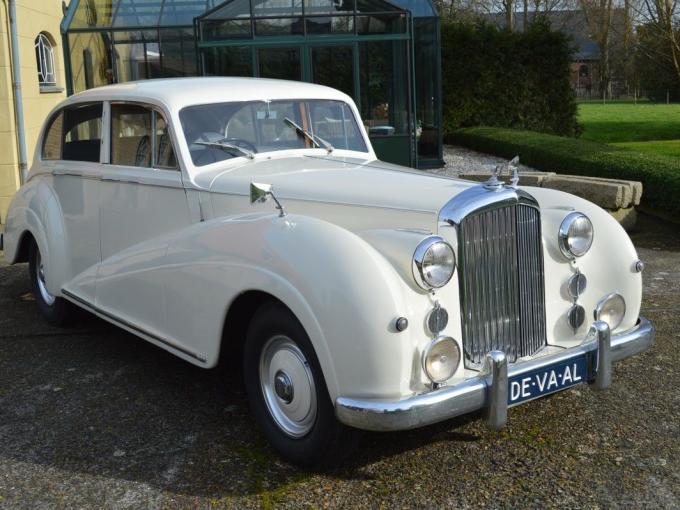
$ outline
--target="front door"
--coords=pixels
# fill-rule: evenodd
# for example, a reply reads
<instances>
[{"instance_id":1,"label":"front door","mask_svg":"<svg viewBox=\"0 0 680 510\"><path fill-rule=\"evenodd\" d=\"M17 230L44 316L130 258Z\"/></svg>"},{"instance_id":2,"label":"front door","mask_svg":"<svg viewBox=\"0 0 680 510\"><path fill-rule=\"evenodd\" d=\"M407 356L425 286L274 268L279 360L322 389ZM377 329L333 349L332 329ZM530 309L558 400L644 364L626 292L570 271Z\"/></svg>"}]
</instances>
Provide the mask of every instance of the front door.
<instances>
[{"instance_id":1,"label":"front door","mask_svg":"<svg viewBox=\"0 0 680 510\"><path fill-rule=\"evenodd\" d=\"M102 261L97 278L97 306L108 313L157 334L161 333L165 322L163 265L167 243L163 236L186 227L192 223L182 179L164 117L159 111L144 105L124 103L112 103L110 107L109 164L103 165L100 193L100 220Z\"/></svg>"}]
</instances>

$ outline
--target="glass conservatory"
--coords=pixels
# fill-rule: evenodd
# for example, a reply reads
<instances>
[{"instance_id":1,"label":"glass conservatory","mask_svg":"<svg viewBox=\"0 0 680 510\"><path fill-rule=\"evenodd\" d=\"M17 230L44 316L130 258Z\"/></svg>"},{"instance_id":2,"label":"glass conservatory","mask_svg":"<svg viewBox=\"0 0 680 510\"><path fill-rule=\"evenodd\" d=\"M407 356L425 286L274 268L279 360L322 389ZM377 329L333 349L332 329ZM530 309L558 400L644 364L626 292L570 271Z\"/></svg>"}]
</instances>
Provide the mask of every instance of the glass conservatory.
<instances>
[{"instance_id":1,"label":"glass conservatory","mask_svg":"<svg viewBox=\"0 0 680 510\"><path fill-rule=\"evenodd\" d=\"M376 151L382 160L423 168L442 165L440 48L438 16L430 0L71 0L62 27L70 93L105 84L160 77L206 75L264 77L314 82L342 90L356 101Z\"/></svg>"}]
</instances>

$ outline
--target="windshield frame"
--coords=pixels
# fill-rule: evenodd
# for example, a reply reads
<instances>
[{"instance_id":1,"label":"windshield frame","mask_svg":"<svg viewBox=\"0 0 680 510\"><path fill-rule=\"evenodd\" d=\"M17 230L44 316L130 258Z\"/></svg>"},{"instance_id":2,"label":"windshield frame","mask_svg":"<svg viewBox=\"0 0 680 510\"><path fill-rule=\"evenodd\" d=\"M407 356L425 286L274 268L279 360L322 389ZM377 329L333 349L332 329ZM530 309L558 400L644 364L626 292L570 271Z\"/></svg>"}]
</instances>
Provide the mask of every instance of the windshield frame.
<instances>
[{"instance_id":1,"label":"windshield frame","mask_svg":"<svg viewBox=\"0 0 680 510\"><path fill-rule=\"evenodd\" d=\"M376 157L367 132L355 104L350 100L332 97L285 97L287 98L245 100L239 101L215 101L185 105L176 112L177 131L181 138L181 147L186 163L198 171L236 163L241 164L246 160L250 160L244 155L236 154L232 157L204 164L196 164L193 159L189 141L183 120L185 112L194 108L215 105L240 105L244 106L259 104L292 103L304 105L304 111L309 123L310 132L319 137L313 130L310 103L337 103L347 108L351 116L357 131L357 138L363 145L365 150L348 149L335 147L331 154L325 147L309 147L305 141L304 146L254 152L255 160L264 158L279 157L302 154L312 156L324 155L328 156L357 158L367 160L374 160ZM292 132L296 130L289 126Z\"/></svg>"}]
</instances>

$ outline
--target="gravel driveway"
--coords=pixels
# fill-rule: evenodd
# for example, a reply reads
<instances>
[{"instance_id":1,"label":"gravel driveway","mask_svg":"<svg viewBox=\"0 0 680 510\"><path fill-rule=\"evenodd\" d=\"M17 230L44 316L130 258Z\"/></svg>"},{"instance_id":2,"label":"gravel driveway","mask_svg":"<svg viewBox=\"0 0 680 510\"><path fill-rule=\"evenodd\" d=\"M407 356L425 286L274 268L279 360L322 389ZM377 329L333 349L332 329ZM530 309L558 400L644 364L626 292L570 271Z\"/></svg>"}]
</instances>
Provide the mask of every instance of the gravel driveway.
<instances>
[{"instance_id":1,"label":"gravel driveway","mask_svg":"<svg viewBox=\"0 0 680 510\"><path fill-rule=\"evenodd\" d=\"M345 465L330 473L303 473L279 460L256 431L238 378L230 373L197 369L115 327L87 315L73 330L51 329L39 318L29 289L26 266L0 266L0 508L132 508L359 507L363 508L440 507L680 507L680 302L680 233L643 216L633 237L646 264L643 313L657 326L657 342L650 351L616 365L612 389L598 393L583 386L510 410L508 428L500 433L488 432L477 415L406 433L367 434L358 453Z\"/></svg>"}]
</instances>

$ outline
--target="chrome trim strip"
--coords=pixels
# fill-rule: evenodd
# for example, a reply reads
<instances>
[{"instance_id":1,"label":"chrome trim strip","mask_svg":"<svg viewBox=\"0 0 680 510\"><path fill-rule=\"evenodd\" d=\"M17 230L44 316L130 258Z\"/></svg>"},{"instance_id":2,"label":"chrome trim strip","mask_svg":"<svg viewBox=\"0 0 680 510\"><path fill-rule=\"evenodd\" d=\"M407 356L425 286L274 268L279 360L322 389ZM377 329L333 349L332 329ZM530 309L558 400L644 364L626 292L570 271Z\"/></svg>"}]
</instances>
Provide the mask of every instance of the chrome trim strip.
<instances>
[{"instance_id":1,"label":"chrome trim strip","mask_svg":"<svg viewBox=\"0 0 680 510\"><path fill-rule=\"evenodd\" d=\"M144 336L163 344L173 349L200 361L205 363L206 359L203 355L198 354L150 332L124 319L118 317L92 304L88 301L63 288L61 290L63 296L70 301L79 306L122 328L129 330L133 333Z\"/></svg>"},{"instance_id":2,"label":"chrome trim strip","mask_svg":"<svg viewBox=\"0 0 680 510\"><path fill-rule=\"evenodd\" d=\"M609 363L603 349L607 342L602 325L593 326L581 345L529 361L508 366L506 378L498 366L491 373L485 372L454 385L399 400L357 399L346 397L337 397L335 405L337 419L347 425L366 430L383 431L412 429L442 421L482 409L487 410L490 426L500 423L503 410L499 395L503 391L493 379L507 382L507 378L516 376L585 354L591 356L595 378L593 382L597 383L596 362L603 368L600 372L606 372L605 364L616 362L645 350L652 345L654 338L654 327L646 318L640 317L638 324L629 330L610 336ZM605 375L600 375L600 379L606 379ZM602 354L592 356L602 350Z\"/></svg>"}]
</instances>

